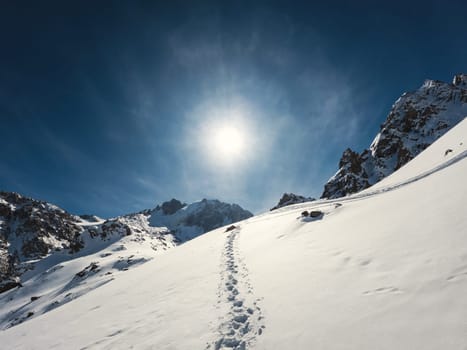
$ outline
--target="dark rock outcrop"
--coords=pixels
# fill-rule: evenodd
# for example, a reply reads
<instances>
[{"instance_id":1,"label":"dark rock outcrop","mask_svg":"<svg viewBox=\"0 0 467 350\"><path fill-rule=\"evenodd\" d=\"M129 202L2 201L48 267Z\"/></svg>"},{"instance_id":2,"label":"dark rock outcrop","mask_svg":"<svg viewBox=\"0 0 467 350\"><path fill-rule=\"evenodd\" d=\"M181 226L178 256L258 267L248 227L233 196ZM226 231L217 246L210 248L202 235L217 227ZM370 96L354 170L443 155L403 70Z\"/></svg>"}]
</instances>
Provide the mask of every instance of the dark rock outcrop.
<instances>
[{"instance_id":1,"label":"dark rock outcrop","mask_svg":"<svg viewBox=\"0 0 467 350\"><path fill-rule=\"evenodd\" d=\"M359 154L349 149L345 150L339 163L339 170L325 185L321 198L339 198L362 190L369 187L395 171L411 160L430 145L447 131L467 116L467 74L460 74L455 76L451 84L433 80L427 80L417 91L403 94L395 103L370 147Z\"/></svg>"},{"instance_id":2,"label":"dark rock outcrop","mask_svg":"<svg viewBox=\"0 0 467 350\"><path fill-rule=\"evenodd\" d=\"M73 246L82 244L80 235L82 228L76 224L76 217L57 207L45 202L22 196L16 193L4 192L0 192L0 215L2 219L2 223L0 227L0 241L4 242L8 242L8 248L9 254L17 256L21 259L26 258L40 258L46 255L52 250L57 248L62 249L69 249Z\"/></svg>"},{"instance_id":3,"label":"dark rock outcrop","mask_svg":"<svg viewBox=\"0 0 467 350\"><path fill-rule=\"evenodd\" d=\"M76 217L55 206L45 202L22 196L12 192L0 192L0 291L5 291L20 285L19 276L25 271L33 267L28 261L40 259L44 257L54 250L67 250L71 252L79 250L83 245L81 234L83 230L76 222Z\"/></svg>"},{"instance_id":4,"label":"dark rock outcrop","mask_svg":"<svg viewBox=\"0 0 467 350\"><path fill-rule=\"evenodd\" d=\"M295 204L313 201L315 200L315 198L300 196L302 195L297 195L293 193L284 193L277 205L270 209L271 211L282 207L290 205Z\"/></svg>"},{"instance_id":5,"label":"dark rock outcrop","mask_svg":"<svg viewBox=\"0 0 467 350\"><path fill-rule=\"evenodd\" d=\"M164 214L167 215L171 215L178 211L180 209L187 205L186 204L179 201L180 200L174 199L169 200L171 201L164 202L161 206L161 208Z\"/></svg>"},{"instance_id":6,"label":"dark rock outcrop","mask_svg":"<svg viewBox=\"0 0 467 350\"><path fill-rule=\"evenodd\" d=\"M226 228L225 232L229 232L234 230L238 227L234 225L230 225L230 226Z\"/></svg>"}]
</instances>

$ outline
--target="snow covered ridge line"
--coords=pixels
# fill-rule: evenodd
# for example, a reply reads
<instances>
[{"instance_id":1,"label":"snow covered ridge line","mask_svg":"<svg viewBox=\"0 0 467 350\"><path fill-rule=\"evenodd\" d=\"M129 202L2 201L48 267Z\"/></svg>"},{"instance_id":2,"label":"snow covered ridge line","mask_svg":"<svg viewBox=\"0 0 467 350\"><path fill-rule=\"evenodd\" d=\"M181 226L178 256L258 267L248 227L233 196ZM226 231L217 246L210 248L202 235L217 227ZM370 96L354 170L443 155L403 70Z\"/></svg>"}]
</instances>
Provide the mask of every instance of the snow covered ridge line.
<instances>
[{"instance_id":1,"label":"snow covered ridge line","mask_svg":"<svg viewBox=\"0 0 467 350\"><path fill-rule=\"evenodd\" d=\"M454 77L451 84L432 80L428 80L416 91L403 94L394 104L384 123L368 149L358 153L350 149L345 150L339 163L339 169L334 176L330 178L326 184L321 198L337 198L361 191L380 181L404 165L467 116L467 74L459 74Z\"/></svg>"},{"instance_id":2,"label":"snow covered ridge line","mask_svg":"<svg viewBox=\"0 0 467 350\"><path fill-rule=\"evenodd\" d=\"M321 207L326 207L330 204L335 203L341 203L363 199L384 193L392 191L399 188L413 183L423 179L433 174L449 167L467 158L467 149L465 149L463 141L459 143L460 149L460 153L455 152L450 148L444 148L444 157L449 157L448 159L426 170L415 176L386 185L376 186L376 188L371 187L364 191L354 194L349 195L343 198L327 199L322 199L311 202L302 202L285 207L280 208L275 210L274 213L287 213L291 210L295 210L297 211L309 208L319 209ZM257 221L266 216L267 218L267 213L256 216L248 221ZM467 116L463 121L458 124L463 126L467 124Z\"/></svg>"},{"instance_id":3,"label":"snow covered ridge line","mask_svg":"<svg viewBox=\"0 0 467 350\"><path fill-rule=\"evenodd\" d=\"M251 213L234 204L223 203L217 200L202 200L188 205L176 200L172 200L154 208L137 213L104 220L92 215L74 216L53 205L22 196L16 193L0 192L0 329L9 328L55 309L113 280L122 273L151 260L158 255L208 231L252 216Z\"/></svg>"},{"instance_id":4,"label":"snow covered ridge line","mask_svg":"<svg viewBox=\"0 0 467 350\"><path fill-rule=\"evenodd\" d=\"M0 237L6 244L11 255L17 256L16 260L22 261L26 259L41 258L55 250L69 249L71 254L83 248L82 235L87 232L93 237L101 236L105 238L116 233L129 235L135 232L144 232L151 233L151 227L166 227L180 243L211 230L253 216L250 212L243 209L239 205L223 203L217 200L203 200L188 205L174 199L152 209L148 209L138 213L125 215L111 219L104 220L92 215L74 216L54 205L22 196L16 193L0 192L0 218L2 223L0 227ZM8 261L4 260L4 265L8 266Z\"/></svg>"},{"instance_id":5,"label":"snow covered ridge line","mask_svg":"<svg viewBox=\"0 0 467 350\"><path fill-rule=\"evenodd\" d=\"M204 233L223 226L252 217L252 213L242 208L236 204L229 204L221 202L218 200L210 200L206 199L187 205L173 198L170 202L166 202L152 210L146 211L145 214L148 215L148 219L152 226L164 226L173 231L179 240L183 242L191 239ZM166 206L163 205L169 203L171 204Z\"/></svg>"}]
</instances>

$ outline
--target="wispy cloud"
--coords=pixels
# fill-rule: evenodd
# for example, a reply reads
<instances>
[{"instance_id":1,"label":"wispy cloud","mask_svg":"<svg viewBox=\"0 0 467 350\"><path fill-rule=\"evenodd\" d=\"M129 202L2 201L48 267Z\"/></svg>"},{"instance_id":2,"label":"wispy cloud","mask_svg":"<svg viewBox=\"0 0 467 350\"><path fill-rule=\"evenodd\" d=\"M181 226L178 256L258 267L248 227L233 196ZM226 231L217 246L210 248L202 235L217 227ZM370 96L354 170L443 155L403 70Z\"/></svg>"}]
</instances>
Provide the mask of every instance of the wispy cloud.
<instances>
[{"instance_id":1,"label":"wispy cloud","mask_svg":"<svg viewBox=\"0 0 467 350\"><path fill-rule=\"evenodd\" d=\"M63 139L63 135L53 131L45 125L41 125L37 129L41 144L48 148L51 158L55 158L59 162L75 169L91 168L96 163L93 159L82 151L81 147L72 145Z\"/></svg>"},{"instance_id":2,"label":"wispy cloud","mask_svg":"<svg viewBox=\"0 0 467 350\"><path fill-rule=\"evenodd\" d=\"M328 159L337 150L343 150L356 136L363 123L362 115L357 112L356 93L351 77L342 74L328 63L319 46L319 37L314 37L313 60L306 64L285 45L270 45L270 33L252 25L249 35L229 42L218 32L211 36L197 35L192 23L180 28L170 36L169 45L175 64L190 75L198 71L202 73L196 93L197 101L185 104L183 116L181 140L177 140L172 146L179 151L177 175L188 197L196 197L200 194L251 203L255 211L271 207L283 191L299 191L304 194L320 195L322 186L337 164L338 159ZM199 139L202 135L202 126L226 111L243 108L255 145L249 150L251 161L225 172L206 161L207 155L200 150ZM295 27L282 18L285 30L277 39L284 43L294 40L299 34ZM218 24L214 21L207 25L211 30ZM295 74L297 79L291 83L289 74ZM288 71L283 81L281 69ZM264 69L258 66L258 61L264 62ZM235 63L228 58L235 55Z\"/></svg>"}]
</instances>

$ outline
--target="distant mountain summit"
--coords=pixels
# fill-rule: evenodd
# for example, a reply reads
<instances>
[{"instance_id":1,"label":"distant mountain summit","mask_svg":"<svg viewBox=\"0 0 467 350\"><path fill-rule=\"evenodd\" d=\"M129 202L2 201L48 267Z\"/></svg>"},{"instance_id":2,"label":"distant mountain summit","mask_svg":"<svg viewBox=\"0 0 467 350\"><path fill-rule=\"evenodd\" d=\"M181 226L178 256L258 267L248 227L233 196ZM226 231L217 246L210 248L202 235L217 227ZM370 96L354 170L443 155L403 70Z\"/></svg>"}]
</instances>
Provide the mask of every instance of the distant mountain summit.
<instances>
[{"instance_id":1,"label":"distant mountain summit","mask_svg":"<svg viewBox=\"0 0 467 350\"><path fill-rule=\"evenodd\" d=\"M21 285L24 279L29 279L50 267L46 261L66 261L97 252L117 242L122 245L122 251L126 250L126 246L136 246L138 250L146 249L147 253L140 257L136 257L138 261L151 259L151 252L163 251L216 228L251 217L252 213L235 204L229 204L214 200L205 199L191 204L186 204L174 199L150 209L105 220L93 215L75 216L52 204L30 198L11 192L0 192L0 293ZM122 252L118 258L122 261L135 261L135 255L134 250L125 260ZM122 268L122 263L113 262Z\"/></svg>"},{"instance_id":2,"label":"distant mountain summit","mask_svg":"<svg viewBox=\"0 0 467 350\"><path fill-rule=\"evenodd\" d=\"M325 185L321 198L339 198L362 190L369 187L395 171L411 160L464 118L467 114L467 74L459 74L454 77L452 83L433 80L426 80L422 86L416 91L403 94L394 104L379 132L368 149L358 153L348 148L344 152L339 163L339 170Z\"/></svg>"},{"instance_id":3,"label":"distant mountain summit","mask_svg":"<svg viewBox=\"0 0 467 350\"><path fill-rule=\"evenodd\" d=\"M245 210L236 204L229 204L213 199L210 200L206 199L189 204L183 203L173 198L172 200L157 206L155 209L143 212L144 215L148 215L148 220L152 226L161 227L167 227L176 237L180 241L185 241L193 238L201 234L222 226L246 219L254 215L250 212Z\"/></svg>"},{"instance_id":4,"label":"distant mountain summit","mask_svg":"<svg viewBox=\"0 0 467 350\"><path fill-rule=\"evenodd\" d=\"M302 195L297 195L293 193L284 193L277 205L270 209L271 211L282 207L290 205L313 201L315 200L315 198L300 196Z\"/></svg>"}]
</instances>

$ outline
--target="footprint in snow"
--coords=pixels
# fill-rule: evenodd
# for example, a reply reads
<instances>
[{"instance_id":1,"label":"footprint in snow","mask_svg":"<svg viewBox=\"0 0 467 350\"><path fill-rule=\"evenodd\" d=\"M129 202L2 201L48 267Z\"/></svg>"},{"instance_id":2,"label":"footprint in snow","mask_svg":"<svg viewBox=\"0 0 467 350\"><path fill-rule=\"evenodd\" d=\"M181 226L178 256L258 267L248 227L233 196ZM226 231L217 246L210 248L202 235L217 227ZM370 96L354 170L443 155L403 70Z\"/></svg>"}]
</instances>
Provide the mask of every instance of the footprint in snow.
<instances>
[{"instance_id":1,"label":"footprint in snow","mask_svg":"<svg viewBox=\"0 0 467 350\"><path fill-rule=\"evenodd\" d=\"M467 279L467 271L465 272L464 272L452 275L447 278L447 281L454 281L462 279Z\"/></svg>"},{"instance_id":2,"label":"footprint in snow","mask_svg":"<svg viewBox=\"0 0 467 350\"><path fill-rule=\"evenodd\" d=\"M373 290L369 290L362 293L365 295L369 295L384 294L391 293L398 294L403 292L399 289L400 288L390 286L392 287L381 287Z\"/></svg>"},{"instance_id":3,"label":"footprint in snow","mask_svg":"<svg viewBox=\"0 0 467 350\"><path fill-rule=\"evenodd\" d=\"M229 309L228 314L222 318L218 327L219 338L212 344L208 344L206 349L212 349L216 350L227 349L235 349L239 350L246 349L251 346L256 342L256 337L262 334L265 327L261 309L258 304L258 299L251 301L251 296L254 292L248 277L248 271L243 261L240 257L237 242L239 232L239 228L235 227L228 231L227 239L224 247L221 278L221 283L218 293L218 304L227 302Z\"/></svg>"}]
</instances>

